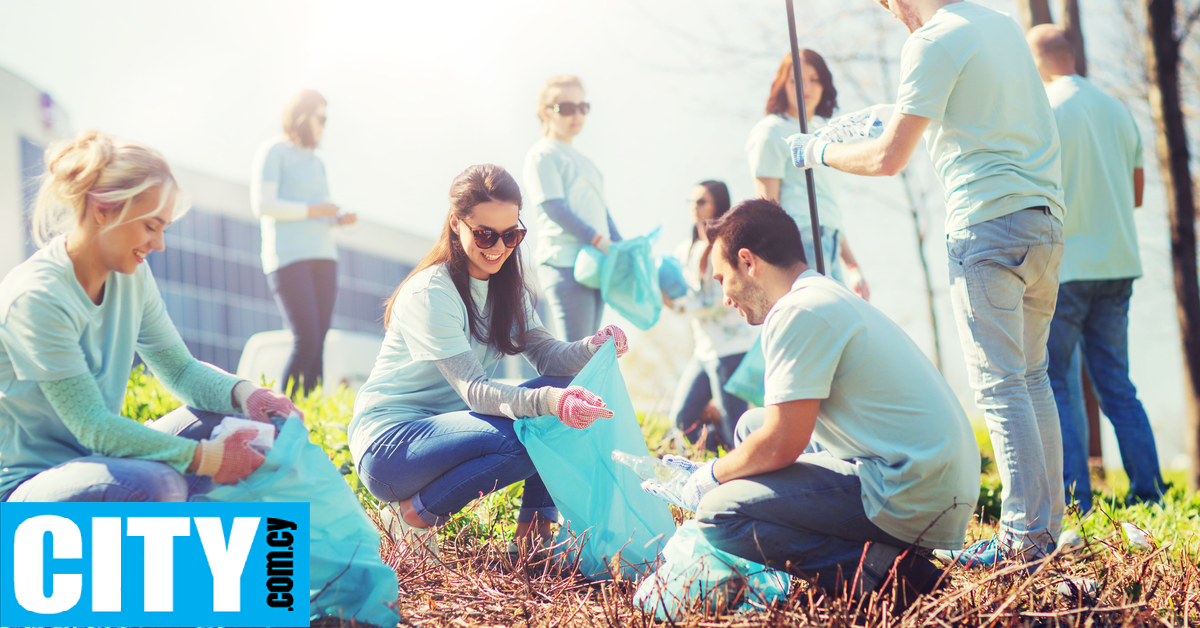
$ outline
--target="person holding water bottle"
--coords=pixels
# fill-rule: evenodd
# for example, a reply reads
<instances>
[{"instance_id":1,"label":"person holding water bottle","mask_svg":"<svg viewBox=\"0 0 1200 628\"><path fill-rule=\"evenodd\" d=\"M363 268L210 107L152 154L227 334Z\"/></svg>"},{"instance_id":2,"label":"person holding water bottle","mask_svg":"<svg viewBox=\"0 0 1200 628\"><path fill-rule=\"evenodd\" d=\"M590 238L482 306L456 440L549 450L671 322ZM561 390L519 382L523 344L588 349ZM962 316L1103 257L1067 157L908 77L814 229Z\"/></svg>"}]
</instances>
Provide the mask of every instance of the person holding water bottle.
<instances>
[{"instance_id":1,"label":"person holding water bottle","mask_svg":"<svg viewBox=\"0 0 1200 628\"><path fill-rule=\"evenodd\" d=\"M309 394L322 377L324 340L330 326L337 293L337 248L332 236L334 226L354 224L357 220L355 213L345 213L331 201L324 160L316 151L325 128L327 103L322 95L312 90L303 90L292 97L285 106L283 116L283 137L271 139L260 146L254 160L251 182L251 205L261 224L263 269L284 319L293 336L293 349L282 375L281 389Z\"/></svg>"}]
</instances>

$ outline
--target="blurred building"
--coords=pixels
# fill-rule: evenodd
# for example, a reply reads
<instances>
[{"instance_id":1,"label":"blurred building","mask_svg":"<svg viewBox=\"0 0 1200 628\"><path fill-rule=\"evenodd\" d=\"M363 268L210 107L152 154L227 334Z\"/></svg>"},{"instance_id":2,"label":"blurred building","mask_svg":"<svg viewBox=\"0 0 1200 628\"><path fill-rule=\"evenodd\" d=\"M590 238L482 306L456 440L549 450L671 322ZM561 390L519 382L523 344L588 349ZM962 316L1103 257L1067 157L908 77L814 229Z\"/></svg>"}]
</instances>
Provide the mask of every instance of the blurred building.
<instances>
[{"instance_id":1,"label":"blurred building","mask_svg":"<svg viewBox=\"0 0 1200 628\"><path fill-rule=\"evenodd\" d=\"M259 256L261 245L259 225L250 208L248 186L179 168L172 168L178 180L193 202L193 209L165 232L166 251L153 253L148 260L170 314L192 353L198 358L232 372L236 370L242 349L252 334L283 328L283 321L266 283ZM15 75L0 68L0 277L35 251L29 229L31 213L43 167L43 150L53 140L73 134L66 116L51 97ZM333 328L382 335L383 302L431 246L430 240L385 226L364 221L335 235L340 249L339 290L333 321Z\"/></svg>"}]
</instances>

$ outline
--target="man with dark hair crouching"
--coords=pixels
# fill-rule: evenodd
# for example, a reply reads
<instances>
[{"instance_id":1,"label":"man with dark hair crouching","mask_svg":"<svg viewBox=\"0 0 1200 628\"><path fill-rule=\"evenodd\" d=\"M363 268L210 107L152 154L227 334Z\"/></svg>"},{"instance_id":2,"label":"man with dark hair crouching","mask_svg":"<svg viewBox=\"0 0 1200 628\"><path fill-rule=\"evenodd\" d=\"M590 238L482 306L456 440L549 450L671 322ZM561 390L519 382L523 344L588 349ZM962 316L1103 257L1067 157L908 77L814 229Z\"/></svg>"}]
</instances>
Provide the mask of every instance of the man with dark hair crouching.
<instances>
[{"instance_id":1,"label":"man with dark hair crouching","mask_svg":"<svg viewBox=\"0 0 1200 628\"><path fill-rule=\"evenodd\" d=\"M776 203L760 199L744 202L720 218L707 222L714 278L721 283L725 298L753 325L764 325L762 345L766 360L765 407L748 411L738 423L739 446L723 457L703 464L668 455L666 463L691 472L686 483L645 482L642 488L694 512L707 539L718 549L808 578L824 589L860 595L897 584L899 608L940 586L944 574L915 549L961 547L979 492L979 451L964 410L937 369L898 325L840 284L817 273L806 265L796 224ZM822 451L804 451L815 439Z\"/></svg>"}]
</instances>

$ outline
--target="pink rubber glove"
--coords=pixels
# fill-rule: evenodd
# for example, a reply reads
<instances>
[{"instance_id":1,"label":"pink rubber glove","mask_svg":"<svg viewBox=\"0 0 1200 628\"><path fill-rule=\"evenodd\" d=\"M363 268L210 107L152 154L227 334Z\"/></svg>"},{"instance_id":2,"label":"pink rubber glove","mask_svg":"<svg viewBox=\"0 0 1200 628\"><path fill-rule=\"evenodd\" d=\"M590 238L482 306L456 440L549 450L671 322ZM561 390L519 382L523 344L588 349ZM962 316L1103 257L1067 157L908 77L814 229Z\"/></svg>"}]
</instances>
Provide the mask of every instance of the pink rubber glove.
<instances>
[{"instance_id":1,"label":"pink rubber glove","mask_svg":"<svg viewBox=\"0 0 1200 628\"><path fill-rule=\"evenodd\" d=\"M616 356L619 358L625 354L628 350L628 341L623 331L615 325L608 325L600 330L588 339L588 345L593 355L598 351L609 338L614 338L616 347Z\"/></svg>"},{"instance_id":2,"label":"pink rubber glove","mask_svg":"<svg viewBox=\"0 0 1200 628\"><path fill-rule=\"evenodd\" d=\"M556 415L562 423L572 428L581 429L588 428L597 418L613 418L613 411L607 409L599 396L579 386L571 386L565 389L552 389L551 393Z\"/></svg>"},{"instance_id":3,"label":"pink rubber glove","mask_svg":"<svg viewBox=\"0 0 1200 628\"><path fill-rule=\"evenodd\" d=\"M252 429L241 429L221 434L216 439L201 441L197 446L199 458L195 474L209 476L218 484L235 484L257 470L265 460L265 456L249 446L248 442L257 436L257 431Z\"/></svg>"},{"instance_id":4,"label":"pink rubber glove","mask_svg":"<svg viewBox=\"0 0 1200 628\"><path fill-rule=\"evenodd\" d=\"M294 413L303 419L303 414L287 396L270 389L255 387L247 381L242 381L235 386L233 394L238 406L246 417L254 421L266 422L273 416L287 417Z\"/></svg>"}]
</instances>

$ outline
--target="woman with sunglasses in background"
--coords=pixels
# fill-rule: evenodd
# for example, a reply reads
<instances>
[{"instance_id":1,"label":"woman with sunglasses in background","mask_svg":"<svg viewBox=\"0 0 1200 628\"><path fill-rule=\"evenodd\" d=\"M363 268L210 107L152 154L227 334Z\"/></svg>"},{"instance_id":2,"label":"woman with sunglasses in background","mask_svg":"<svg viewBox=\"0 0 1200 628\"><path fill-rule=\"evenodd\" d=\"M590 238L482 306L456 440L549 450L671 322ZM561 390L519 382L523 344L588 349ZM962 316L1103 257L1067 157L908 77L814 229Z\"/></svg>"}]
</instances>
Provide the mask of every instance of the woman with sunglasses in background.
<instances>
[{"instance_id":1,"label":"woman with sunglasses in background","mask_svg":"<svg viewBox=\"0 0 1200 628\"><path fill-rule=\"evenodd\" d=\"M330 326L337 292L337 250L332 233L333 226L354 224L356 214L341 212L339 206L331 202L324 161L315 151L320 142L326 122L326 101L317 91L303 90L288 100L283 114L284 137L269 140L260 147L255 157L251 180L251 205L261 223L263 268L285 321L294 338L293 349L282 375L281 387L309 393L322 377L324 339Z\"/></svg>"},{"instance_id":2,"label":"woman with sunglasses in background","mask_svg":"<svg viewBox=\"0 0 1200 628\"><path fill-rule=\"evenodd\" d=\"M705 221L718 218L731 208L729 189L722 181L707 180L693 187L690 198L691 212L694 224L691 237L680 244L674 254L683 266L688 288L687 295L674 300L664 299L668 306L692 319L694 352L679 381L670 415L676 428L692 443L696 443L707 425L704 447L716 453L718 444L731 451L734 447L734 429L738 420L748 407L747 402L725 391L724 386L758 338L759 328L750 326L736 309L725 304L721 284L713 279L711 265L701 266L708 240L703 227ZM709 426L704 415L714 411L716 420Z\"/></svg>"},{"instance_id":3,"label":"woman with sunglasses in background","mask_svg":"<svg viewBox=\"0 0 1200 628\"><path fill-rule=\"evenodd\" d=\"M807 262L815 268L811 223L805 172L793 166L787 137L798 132L798 104L790 52L782 60L771 86L766 108L766 116L752 130L746 147L757 196L777 202L799 225ZM842 216L835 197L829 175L820 172L815 178L823 257L827 275L845 284L866 300L869 296L869 290L842 230ZM837 92L830 72L823 58L814 51L804 48L800 52L802 86L810 132L814 115L828 120L837 106ZM839 259L844 265L845 272L837 263Z\"/></svg>"},{"instance_id":4,"label":"woman with sunglasses in background","mask_svg":"<svg viewBox=\"0 0 1200 628\"><path fill-rule=\"evenodd\" d=\"M517 540L535 535L537 543L549 539L558 511L516 434L514 420L553 414L570 427L584 429L599 417L612 417L601 399L581 387L567 387L570 381L609 337L615 339L618 357L628 349L622 330L610 325L593 336L571 343L555 340L540 323L526 282L518 246L526 234L519 218L522 197L515 179L499 165L476 165L457 176L450 187L450 209L442 234L430 252L400 285L386 306L386 337L370 377L358 395L349 432L350 447L361 480L372 494L388 505L381 512L386 531L396 540L437 553L435 528L478 497L525 479L521 510L518 515ZM488 378L503 356L522 354L542 376L514 388Z\"/></svg>"},{"instance_id":5,"label":"woman with sunglasses in background","mask_svg":"<svg viewBox=\"0 0 1200 628\"><path fill-rule=\"evenodd\" d=\"M591 244L607 254L609 244L621 239L609 212L603 193L603 177L594 164L571 145L573 140L581 131L591 105L584 101L584 89L578 76L562 75L549 78L539 92L537 99L537 115L541 123L542 136L527 153L524 168L524 180L526 192L535 208L535 222L538 240L535 252L539 281L545 293L558 338L575 341L594 333L599 328L604 305L599 291L579 284L574 277L575 261L582 247Z\"/></svg>"}]
</instances>

